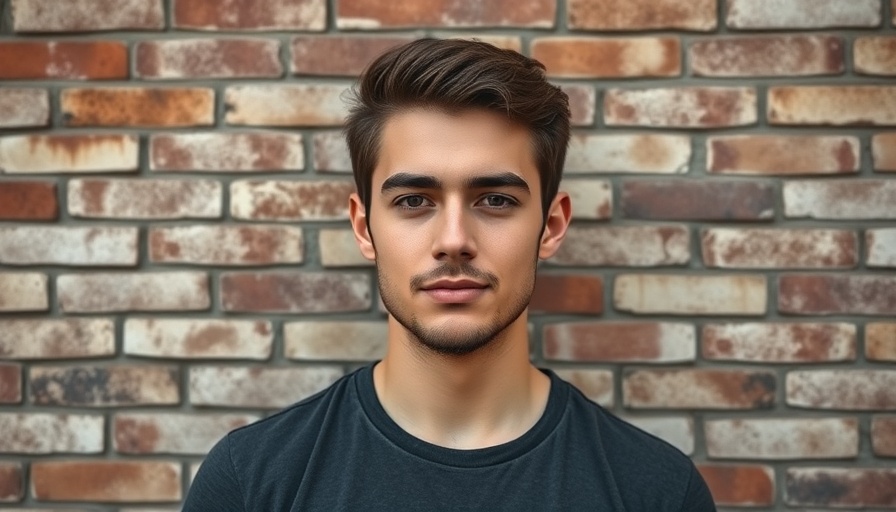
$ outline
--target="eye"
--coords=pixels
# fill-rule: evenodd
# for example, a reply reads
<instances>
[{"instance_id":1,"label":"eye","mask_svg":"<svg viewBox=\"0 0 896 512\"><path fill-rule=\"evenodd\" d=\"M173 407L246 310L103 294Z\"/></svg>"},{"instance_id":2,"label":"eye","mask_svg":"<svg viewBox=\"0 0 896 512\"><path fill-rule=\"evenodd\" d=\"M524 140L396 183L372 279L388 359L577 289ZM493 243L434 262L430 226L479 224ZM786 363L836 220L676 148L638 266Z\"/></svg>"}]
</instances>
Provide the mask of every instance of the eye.
<instances>
[{"instance_id":1,"label":"eye","mask_svg":"<svg viewBox=\"0 0 896 512\"><path fill-rule=\"evenodd\" d=\"M410 195L399 198L395 203L398 207L408 209L415 209L423 207L427 205L427 201L423 196L419 195Z\"/></svg>"},{"instance_id":2,"label":"eye","mask_svg":"<svg viewBox=\"0 0 896 512\"><path fill-rule=\"evenodd\" d=\"M514 206L518 203L511 198L503 195L495 194L490 194L483 197L480 201L480 203L487 207L497 209L501 209Z\"/></svg>"}]
</instances>

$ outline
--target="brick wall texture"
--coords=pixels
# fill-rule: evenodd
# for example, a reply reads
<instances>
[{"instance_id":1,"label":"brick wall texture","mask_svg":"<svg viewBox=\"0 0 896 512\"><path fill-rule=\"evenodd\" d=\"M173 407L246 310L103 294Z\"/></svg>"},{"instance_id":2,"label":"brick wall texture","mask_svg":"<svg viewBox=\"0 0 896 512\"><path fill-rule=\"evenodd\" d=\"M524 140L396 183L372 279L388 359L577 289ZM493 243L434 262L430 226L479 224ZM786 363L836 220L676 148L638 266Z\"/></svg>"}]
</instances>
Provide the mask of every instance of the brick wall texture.
<instances>
[{"instance_id":1,"label":"brick wall texture","mask_svg":"<svg viewBox=\"0 0 896 512\"><path fill-rule=\"evenodd\" d=\"M0 509L175 511L204 453L224 434L317 391L385 351L385 325L372 264L360 258L347 225L347 195L353 190L347 153L339 129L346 111L342 95L370 59L384 49L421 36L478 38L534 56L570 97L575 128L562 187L574 196L574 219L562 251L542 266L531 309L532 359L578 385L594 400L694 457L722 510L896 509L896 0L0 0Z\"/></svg>"}]
</instances>

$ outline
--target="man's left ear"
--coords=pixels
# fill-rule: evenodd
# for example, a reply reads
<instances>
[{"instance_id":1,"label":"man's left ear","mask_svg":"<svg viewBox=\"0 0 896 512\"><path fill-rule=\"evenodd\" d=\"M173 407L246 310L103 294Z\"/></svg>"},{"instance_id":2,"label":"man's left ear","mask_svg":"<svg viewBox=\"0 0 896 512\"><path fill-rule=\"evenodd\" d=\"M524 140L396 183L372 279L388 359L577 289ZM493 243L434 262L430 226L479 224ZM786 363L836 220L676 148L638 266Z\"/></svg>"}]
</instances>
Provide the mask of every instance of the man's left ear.
<instances>
[{"instance_id":1,"label":"man's left ear","mask_svg":"<svg viewBox=\"0 0 896 512\"><path fill-rule=\"evenodd\" d=\"M549 208L539 246L538 257L543 260L551 257L557 252L566 233L571 217L571 201L568 193L560 191L553 200Z\"/></svg>"}]
</instances>

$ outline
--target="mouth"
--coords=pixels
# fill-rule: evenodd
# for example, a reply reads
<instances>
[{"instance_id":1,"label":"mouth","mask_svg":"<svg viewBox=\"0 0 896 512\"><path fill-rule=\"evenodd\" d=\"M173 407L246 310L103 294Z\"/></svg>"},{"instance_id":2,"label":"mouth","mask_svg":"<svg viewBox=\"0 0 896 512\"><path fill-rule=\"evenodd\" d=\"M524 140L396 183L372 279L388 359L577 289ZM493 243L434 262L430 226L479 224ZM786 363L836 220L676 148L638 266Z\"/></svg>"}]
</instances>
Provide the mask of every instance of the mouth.
<instances>
[{"instance_id":1,"label":"mouth","mask_svg":"<svg viewBox=\"0 0 896 512\"><path fill-rule=\"evenodd\" d=\"M488 284L469 279L444 279L427 283L419 289L436 302L446 304L463 304L473 302L486 293L489 286Z\"/></svg>"}]
</instances>

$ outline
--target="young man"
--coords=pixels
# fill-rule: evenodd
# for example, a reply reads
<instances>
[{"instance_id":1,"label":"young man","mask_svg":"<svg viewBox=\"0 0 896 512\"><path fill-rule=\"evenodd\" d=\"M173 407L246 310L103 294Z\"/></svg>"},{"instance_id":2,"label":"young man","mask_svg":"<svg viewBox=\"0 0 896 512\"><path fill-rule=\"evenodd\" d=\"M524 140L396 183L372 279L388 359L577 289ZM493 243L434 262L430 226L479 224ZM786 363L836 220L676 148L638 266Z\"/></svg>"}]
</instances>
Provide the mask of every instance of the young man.
<instances>
[{"instance_id":1,"label":"young man","mask_svg":"<svg viewBox=\"0 0 896 512\"><path fill-rule=\"evenodd\" d=\"M388 351L383 360L346 376L326 390L264 420L232 432L209 453L192 486L183 511L502 510L715 511L709 491L690 460L670 445L617 419L550 372L531 366L526 311L534 287L537 262L556 253L570 221L570 196L557 192L569 136L569 110L566 95L545 80L542 65L524 56L477 42L423 39L392 50L375 61L361 79L346 131L358 191L350 197L350 220L362 254L376 263L382 300L388 311Z\"/></svg>"}]
</instances>

